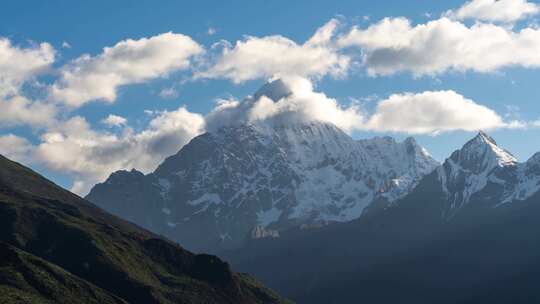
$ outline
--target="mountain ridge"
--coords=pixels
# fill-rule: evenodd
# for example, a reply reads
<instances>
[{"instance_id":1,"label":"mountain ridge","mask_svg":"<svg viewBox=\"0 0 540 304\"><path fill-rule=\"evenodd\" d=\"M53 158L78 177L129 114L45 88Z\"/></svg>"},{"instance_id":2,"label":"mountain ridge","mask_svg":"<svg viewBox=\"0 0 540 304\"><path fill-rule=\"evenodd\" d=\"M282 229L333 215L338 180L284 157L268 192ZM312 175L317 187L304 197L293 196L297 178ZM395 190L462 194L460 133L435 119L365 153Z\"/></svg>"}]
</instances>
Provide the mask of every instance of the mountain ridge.
<instances>
[{"instance_id":1,"label":"mountain ridge","mask_svg":"<svg viewBox=\"0 0 540 304\"><path fill-rule=\"evenodd\" d=\"M470 140L460 149L455 151L437 170L438 176L448 200L449 209L458 209L468 203L474 195L479 196L484 196L484 200L490 200L492 205L495 206L515 200L523 200L540 190L540 181L534 176L538 172L533 170L535 162L535 155L525 162L520 162L509 152L498 146L494 139L490 137L484 132L480 131L477 136Z\"/></svg>"},{"instance_id":2,"label":"mountain ridge","mask_svg":"<svg viewBox=\"0 0 540 304\"><path fill-rule=\"evenodd\" d=\"M214 132L208 132L193 139L176 154L166 159L153 173L143 176L134 171L130 181L118 180L118 174L113 174L105 183L96 185L86 198L113 213L134 221L147 228L156 231L182 243L193 244L196 249L212 247L211 243L217 244L229 242L237 247L257 225L273 230L286 230L295 226L332 221L343 222L359 217L367 206L377 199L384 205L390 204L413 187L422 176L434 170L438 163L411 138L399 143L388 137L378 137L368 140L355 140L332 124L319 122L289 125L275 125L271 127L255 125L237 125L224 127ZM205 244L197 239L196 235L185 237L183 231L201 231L201 235L210 237ZM124 207L118 206L120 200L129 205Z\"/></svg>"},{"instance_id":3,"label":"mountain ridge","mask_svg":"<svg viewBox=\"0 0 540 304\"><path fill-rule=\"evenodd\" d=\"M492 162L492 155L484 153L495 142L480 134L481 149L472 154L486 157L490 166L462 167L447 168L454 162L450 158L436 170L425 176L411 192L387 208L381 208L352 221L284 234L279 238L255 239L240 249L223 253L237 268L253 273L270 286L300 303L350 303L354 302L381 303L534 303L540 299L540 294L532 278L540 274L540 265L537 258L540 253L540 246L537 241L540 236L540 168L537 154L524 163L500 161ZM472 177L485 179L483 184L469 183ZM464 154L471 146L466 144L455 155ZM445 176L454 177L444 180L441 176L441 171Z\"/></svg>"},{"instance_id":4,"label":"mountain ridge","mask_svg":"<svg viewBox=\"0 0 540 304\"><path fill-rule=\"evenodd\" d=\"M194 250L215 252L240 246L250 236L276 236L296 227L316 227L330 223L351 221L369 213L378 212L390 208L408 194L427 176L435 171L446 198L443 208L444 217L450 218L478 195L502 197L494 205L526 197L536 191L535 180L527 174L535 166L519 163L511 153L498 146L493 138L481 131L441 164L436 161L410 136L400 143L388 136L356 140L331 123L315 120L287 120L289 113L285 112L267 122L238 119L194 138L175 154L165 159L154 172L145 175L137 171L113 173L104 183L95 185L87 196L88 200L113 213L181 243ZM266 84L252 96L247 97L241 106L248 108L265 97L277 104L295 93L290 84L278 79Z\"/></svg>"}]
</instances>

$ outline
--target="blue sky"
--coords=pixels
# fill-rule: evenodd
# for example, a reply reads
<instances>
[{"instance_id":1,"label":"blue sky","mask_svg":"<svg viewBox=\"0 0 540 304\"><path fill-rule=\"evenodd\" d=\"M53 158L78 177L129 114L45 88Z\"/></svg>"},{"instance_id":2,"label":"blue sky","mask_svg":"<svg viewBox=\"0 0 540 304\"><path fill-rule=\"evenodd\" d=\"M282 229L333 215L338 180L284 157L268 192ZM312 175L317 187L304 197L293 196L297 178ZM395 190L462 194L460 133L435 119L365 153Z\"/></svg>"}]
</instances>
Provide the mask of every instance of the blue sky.
<instances>
[{"instance_id":1,"label":"blue sky","mask_svg":"<svg viewBox=\"0 0 540 304\"><path fill-rule=\"evenodd\" d=\"M62 146L40 154L34 152L45 141L44 134L63 134L64 139L70 136L65 128L77 128L64 122L79 116L89 124L84 129L94 131L87 139L99 136L101 144L108 135L120 138L129 132L136 134L149 129L149 124L163 113L173 113L184 106L188 112L203 116L216 107L216 99L239 100L255 91L271 76L264 73L236 82L231 77L217 73L210 77L193 78L200 69L209 69L218 64L223 45L211 47L222 40L228 41L232 51L237 41L246 41L246 36L261 38L273 35L284 37L300 45L312 37L316 30L335 18L339 24L330 47L325 44L330 53L350 57L351 62L337 76L332 74L332 68L298 75L310 79L316 91L336 100L346 108L355 99L367 117L375 113L378 103L393 94L452 91L480 106L495 112L502 121L488 131L502 147L507 148L522 162L540 149L540 129L534 124L540 117L539 60L528 55L526 48L538 47L533 42L500 47L509 49L508 54L513 54L515 47L516 61L491 57L494 47L487 48L486 61L493 61L495 65L483 70L477 62L462 63L459 58L454 60L462 69L445 68L419 75L413 62L401 63L395 58L397 66L406 65L406 70L368 75L369 61L363 62L362 55L379 52L380 44L365 41L366 33L360 46L351 44L337 50L338 38L347 36L355 25L362 30L375 26L384 18L406 17L412 27L441 19L442 14L450 10L455 12L451 22L471 28L478 23L488 24L515 34L525 29L537 30L534 8L535 2L522 0L506 1L522 14L515 16L490 16L488 6L482 11L463 11L467 16L459 16L459 8L469 3L464 1L308 1L162 1L19 1L4 1L0 10L0 38L10 42L10 48L21 51L39 48L39 43L48 43L54 50L54 57L45 68L16 80L16 93L11 92L5 106L13 95L23 96L31 103L46 103L54 107L54 122L26 123L24 119L0 125L0 136L21 139L28 142L6 141L0 151L29 165L66 188L74 188L73 181L80 180L87 184L100 179L105 173L100 171L87 178L83 169L94 165L90 162L75 170L54 155L71 149ZM156 76L133 77L124 75L125 81L114 87L117 95L107 103L98 98L68 105L48 96L50 87L61 81L65 70L84 54L94 58L101 55L104 47L111 47L127 39L139 40L158 36L168 32L185 35L204 50L192 56L187 67L167 68ZM348 131L356 138L388 135L401 139L413 135L437 160L442 160L475 134L474 126L454 126L441 132L400 132L382 127L353 127ZM118 162L104 167L102 171L140 165L147 171L159 160L137 159L132 162ZM185 114L179 114L190 127L176 126L185 136L173 142L181 146L195 132L191 127L199 118ZM128 123L109 126L101 121L111 114L125 118ZM159 93L169 88L173 95L163 98ZM520 122L521 127L507 127L513 122ZM102 154L97 162L107 162ZM479 114L478 120L489 119ZM81 140L73 140L70 144L77 144ZM165 156L172 148L161 152ZM142 152L154 151L140 148ZM440 102L452 102L451 98Z\"/></svg>"}]
</instances>

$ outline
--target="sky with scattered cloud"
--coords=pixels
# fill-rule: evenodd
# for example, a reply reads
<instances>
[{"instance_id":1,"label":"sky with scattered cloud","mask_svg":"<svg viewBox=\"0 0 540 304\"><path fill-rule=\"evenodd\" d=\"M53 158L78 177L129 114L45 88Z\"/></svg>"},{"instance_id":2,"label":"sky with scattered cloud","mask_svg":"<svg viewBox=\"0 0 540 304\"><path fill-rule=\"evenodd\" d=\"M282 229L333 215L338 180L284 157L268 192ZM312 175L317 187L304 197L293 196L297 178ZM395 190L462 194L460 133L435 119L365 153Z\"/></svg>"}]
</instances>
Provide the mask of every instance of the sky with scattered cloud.
<instances>
[{"instance_id":1,"label":"sky with scattered cloud","mask_svg":"<svg viewBox=\"0 0 540 304\"><path fill-rule=\"evenodd\" d=\"M445 1L407 5L403 0L374 4L367 1L299 1L292 3L281 1L254 1L250 4L212 3L216 10L205 10L206 1L196 4L117 1L113 3L100 1L74 6L68 2L51 5L26 1L8 4L0 13L0 153L28 165L77 193L84 194L96 183L103 181L112 171L135 168L147 173L197 135L229 124L244 123L278 124L323 121L335 124L355 138L390 135L401 139L412 134L440 161L479 130L486 130L523 160L540 150L540 141L523 139L540 137L540 89L537 84L540 74L540 4L526 0L497 0ZM276 97L253 94L267 82L278 80L282 84L271 89L288 91Z\"/></svg>"}]
</instances>

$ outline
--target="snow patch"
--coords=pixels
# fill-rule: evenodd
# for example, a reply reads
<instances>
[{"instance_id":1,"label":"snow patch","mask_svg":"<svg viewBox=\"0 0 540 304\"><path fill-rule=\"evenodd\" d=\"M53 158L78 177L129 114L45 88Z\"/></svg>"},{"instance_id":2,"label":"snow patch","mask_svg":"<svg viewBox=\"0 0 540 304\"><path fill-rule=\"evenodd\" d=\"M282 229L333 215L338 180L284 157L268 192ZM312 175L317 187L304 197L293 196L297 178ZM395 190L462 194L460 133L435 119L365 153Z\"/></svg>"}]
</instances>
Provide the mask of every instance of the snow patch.
<instances>
[{"instance_id":1,"label":"snow patch","mask_svg":"<svg viewBox=\"0 0 540 304\"><path fill-rule=\"evenodd\" d=\"M257 220L258 224L264 227L266 227L270 224L277 221L283 212L275 207L275 206L270 209L265 211L261 211L257 212Z\"/></svg>"},{"instance_id":2,"label":"snow patch","mask_svg":"<svg viewBox=\"0 0 540 304\"><path fill-rule=\"evenodd\" d=\"M169 192L171 188L171 184L169 180L164 178L159 178L158 181L160 188L160 194L164 200L165 199L166 199Z\"/></svg>"},{"instance_id":3,"label":"snow patch","mask_svg":"<svg viewBox=\"0 0 540 304\"><path fill-rule=\"evenodd\" d=\"M212 193L206 193L197 199L188 201L186 203L192 206L196 206L199 205L203 203L208 203L208 205L213 204L217 204L221 203L221 200L218 194Z\"/></svg>"}]
</instances>

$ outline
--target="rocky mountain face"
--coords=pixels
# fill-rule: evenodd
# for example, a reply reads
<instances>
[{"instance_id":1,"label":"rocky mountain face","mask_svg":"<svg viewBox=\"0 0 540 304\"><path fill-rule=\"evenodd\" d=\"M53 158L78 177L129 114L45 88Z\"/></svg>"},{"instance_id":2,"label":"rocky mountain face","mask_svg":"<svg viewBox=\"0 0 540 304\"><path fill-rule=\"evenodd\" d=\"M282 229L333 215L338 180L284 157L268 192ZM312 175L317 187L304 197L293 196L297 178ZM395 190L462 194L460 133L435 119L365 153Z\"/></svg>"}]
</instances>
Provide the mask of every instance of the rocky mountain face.
<instances>
[{"instance_id":1,"label":"rocky mountain face","mask_svg":"<svg viewBox=\"0 0 540 304\"><path fill-rule=\"evenodd\" d=\"M271 231L273 236L292 227L318 225L322 223L350 221L359 217L371 206L384 209L409 192L421 178L435 169L439 164L411 137L399 143L387 136L356 141L332 124L314 121L305 123L264 125L252 124L241 124L226 126L196 137L176 154L166 159L153 173L145 175L135 170L114 172L104 183L96 185L86 198L108 211L179 242L195 250L212 250L216 248L237 246L252 235L264 236L252 230L262 228ZM255 96L264 95L276 100L289 93L281 82L273 83L260 90Z\"/></svg>"},{"instance_id":2,"label":"rocky mountain face","mask_svg":"<svg viewBox=\"0 0 540 304\"><path fill-rule=\"evenodd\" d=\"M235 303L288 303L247 275L233 272L227 263L214 256L203 254L196 255L165 239L103 211L94 205L55 185L29 169L0 156L0 303L145 303Z\"/></svg>"},{"instance_id":3,"label":"rocky mountain face","mask_svg":"<svg viewBox=\"0 0 540 304\"><path fill-rule=\"evenodd\" d=\"M444 211L446 217L450 217L472 201L483 206L496 207L509 203L526 200L540 190L539 153L524 163L519 163L512 154L499 147L493 138L481 131L477 136L465 144L462 149L454 152L437 171L437 175L442 187L446 201Z\"/></svg>"},{"instance_id":4,"label":"rocky mountain face","mask_svg":"<svg viewBox=\"0 0 540 304\"><path fill-rule=\"evenodd\" d=\"M540 301L540 295L534 278L540 275L540 244L538 240L540 236L540 154L536 154L524 163L520 163L485 133L481 132L451 155L442 165L422 179L409 193L386 208L377 210L350 222L330 225L316 229L290 231L279 238L252 240L239 250L224 253L239 269L253 273L265 283L300 303L489 303L531 303Z\"/></svg>"}]
</instances>

